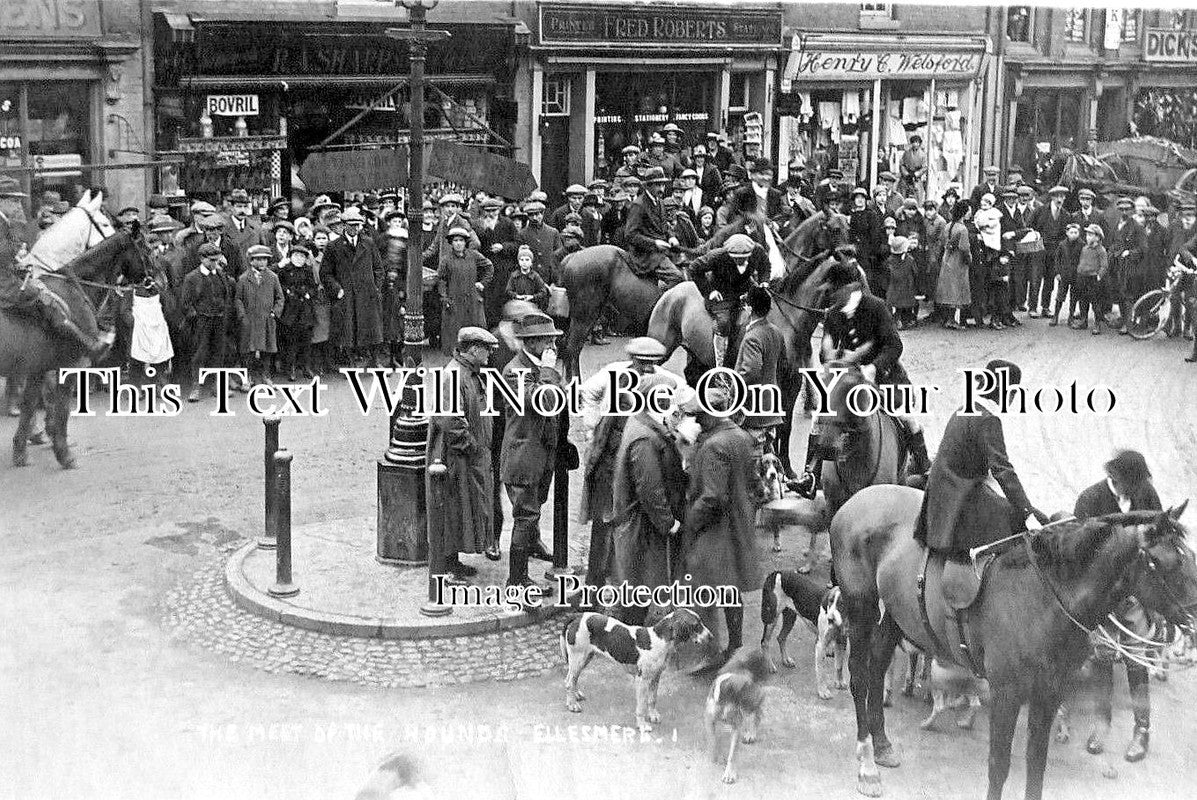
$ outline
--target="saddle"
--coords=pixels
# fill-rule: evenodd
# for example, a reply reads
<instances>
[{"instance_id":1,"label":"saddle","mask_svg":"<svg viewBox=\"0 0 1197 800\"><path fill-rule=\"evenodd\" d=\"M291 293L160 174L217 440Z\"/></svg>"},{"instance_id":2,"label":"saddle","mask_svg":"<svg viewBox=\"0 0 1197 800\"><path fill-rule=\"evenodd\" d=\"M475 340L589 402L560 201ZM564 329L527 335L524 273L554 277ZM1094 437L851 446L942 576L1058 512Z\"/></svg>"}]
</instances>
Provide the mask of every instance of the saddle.
<instances>
[{"instance_id":1,"label":"saddle","mask_svg":"<svg viewBox=\"0 0 1197 800\"><path fill-rule=\"evenodd\" d=\"M925 553L922 569L918 577L919 603L924 626L938 657L970 670L979 677L985 677L983 648L971 625L970 611L981 597L988 569L997 554L987 553L974 559L950 558L944 554L927 549ZM938 632L937 621L942 624L943 637Z\"/></svg>"}]
</instances>

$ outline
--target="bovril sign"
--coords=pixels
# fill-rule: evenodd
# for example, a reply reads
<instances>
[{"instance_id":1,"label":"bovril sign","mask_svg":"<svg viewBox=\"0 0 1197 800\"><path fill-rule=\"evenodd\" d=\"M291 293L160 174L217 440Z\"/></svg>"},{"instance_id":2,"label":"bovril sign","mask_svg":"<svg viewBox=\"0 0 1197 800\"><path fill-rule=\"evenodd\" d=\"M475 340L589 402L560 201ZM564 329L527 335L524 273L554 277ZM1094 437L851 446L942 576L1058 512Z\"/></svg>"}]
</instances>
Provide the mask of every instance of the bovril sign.
<instances>
[{"instance_id":1,"label":"bovril sign","mask_svg":"<svg viewBox=\"0 0 1197 800\"><path fill-rule=\"evenodd\" d=\"M219 116L255 116L259 114L259 96L255 94L247 95L211 95L207 97L207 110L210 115Z\"/></svg>"}]
</instances>

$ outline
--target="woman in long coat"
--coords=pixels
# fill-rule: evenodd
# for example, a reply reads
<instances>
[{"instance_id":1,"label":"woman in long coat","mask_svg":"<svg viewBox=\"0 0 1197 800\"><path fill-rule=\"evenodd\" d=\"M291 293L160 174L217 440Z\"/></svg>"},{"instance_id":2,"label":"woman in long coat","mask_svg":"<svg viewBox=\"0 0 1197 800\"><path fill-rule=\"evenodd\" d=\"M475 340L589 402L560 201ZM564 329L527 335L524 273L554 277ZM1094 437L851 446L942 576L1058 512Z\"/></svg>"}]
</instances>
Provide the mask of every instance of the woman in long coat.
<instances>
[{"instance_id":1,"label":"woman in long coat","mask_svg":"<svg viewBox=\"0 0 1197 800\"><path fill-rule=\"evenodd\" d=\"M456 380L460 413L429 417L427 448L429 464L443 462L448 471L436 477L431 469L426 470L427 517L429 537L441 537L449 569L459 576L471 573L460 564L457 553L479 553L491 546L494 535L492 511L494 488L491 464L492 442L492 417L482 415L485 399L479 368L485 364L497 341L489 332L479 329L463 329L463 340L455 349L455 355L441 373L442 390L448 398ZM487 349L488 357L480 356L483 349Z\"/></svg>"},{"instance_id":2,"label":"woman in long coat","mask_svg":"<svg viewBox=\"0 0 1197 800\"><path fill-rule=\"evenodd\" d=\"M441 337L442 350L446 355L451 354L458 330L467 326L485 326L485 314L483 300L483 291L493 276L493 265L490 260L468 246L470 232L463 227L453 227L445 236L451 247L441 252L438 268L438 285L442 302Z\"/></svg>"},{"instance_id":3,"label":"woman in long coat","mask_svg":"<svg viewBox=\"0 0 1197 800\"><path fill-rule=\"evenodd\" d=\"M618 513L614 538L616 578L630 584L651 587L665 585L682 575L677 535L685 508L686 477L677 447L661 420L653 418L646 411L627 419L617 456L613 483L614 507ZM648 608L623 608L622 619L627 624L642 624ZM667 567L667 549L673 547L672 576Z\"/></svg>"},{"instance_id":4,"label":"woman in long coat","mask_svg":"<svg viewBox=\"0 0 1197 800\"><path fill-rule=\"evenodd\" d=\"M763 579L755 537L755 510L752 497L755 484L755 442L753 436L727 418L720 419L699 411L699 422L703 429L695 444L695 455L689 467L691 478L684 528L685 567L693 586L736 586L742 595L759 588ZM742 644L743 607L724 606L728 632L727 655ZM716 608L699 609L709 629L713 627ZM721 403L713 390L706 395L707 404L714 407Z\"/></svg>"},{"instance_id":5,"label":"woman in long coat","mask_svg":"<svg viewBox=\"0 0 1197 800\"><path fill-rule=\"evenodd\" d=\"M970 305L972 300L969 271L972 258L969 231L963 220L968 211L967 202L953 206L953 218L947 234L942 265L936 287L935 302L945 307L945 315L942 323L945 328L958 329L962 326L956 320L957 309L963 309Z\"/></svg>"}]
</instances>

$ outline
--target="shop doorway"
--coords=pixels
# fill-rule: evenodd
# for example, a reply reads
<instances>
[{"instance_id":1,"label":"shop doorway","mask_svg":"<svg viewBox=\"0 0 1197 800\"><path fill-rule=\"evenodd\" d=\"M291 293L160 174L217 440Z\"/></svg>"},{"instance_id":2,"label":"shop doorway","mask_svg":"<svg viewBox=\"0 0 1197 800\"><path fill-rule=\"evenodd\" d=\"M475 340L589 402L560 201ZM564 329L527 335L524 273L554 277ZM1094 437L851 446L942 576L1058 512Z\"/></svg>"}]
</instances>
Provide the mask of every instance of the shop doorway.
<instances>
[{"instance_id":1,"label":"shop doorway","mask_svg":"<svg viewBox=\"0 0 1197 800\"><path fill-rule=\"evenodd\" d=\"M561 198L568 183L570 155L570 121L568 116L543 116L540 122L542 143L541 154L541 190L545 192L549 198Z\"/></svg>"},{"instance_id":2,"label":"shop doorway","mask_svg":"<svg viewBox=\"0 0 1197 800\"><path fill-rule=\"evenodd\" d=\"M1080 89L1068 90L1035 90L1018 102L1015 118L1014 138L1011 144L1010 161L1029 169L1041 159L1049 158L1062 149L1076 150L1083 147L1088 119L1086 114L1081 114L1084 107L1084 91Z\"/></svg>"}]
</instances>

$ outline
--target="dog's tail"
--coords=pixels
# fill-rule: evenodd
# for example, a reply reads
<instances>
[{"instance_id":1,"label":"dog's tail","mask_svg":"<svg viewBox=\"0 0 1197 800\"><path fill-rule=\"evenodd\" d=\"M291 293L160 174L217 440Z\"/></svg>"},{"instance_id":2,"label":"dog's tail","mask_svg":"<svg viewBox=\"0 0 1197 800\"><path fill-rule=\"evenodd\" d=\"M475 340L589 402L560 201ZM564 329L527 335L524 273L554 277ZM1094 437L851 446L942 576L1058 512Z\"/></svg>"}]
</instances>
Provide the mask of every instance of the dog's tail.
<instances>
[{"instance_id":1,"label":"dog's tail","mask_svg":"<svg viewBox=\"0 0 1197 800\"><path fill-rule=\"evenodd\" d=\"M559 646L563 665L568 669L568 648L567 637L570 626L579 618L575 615L567 620L561 631L559 638Z\"/></svg>"}]
</instances>

